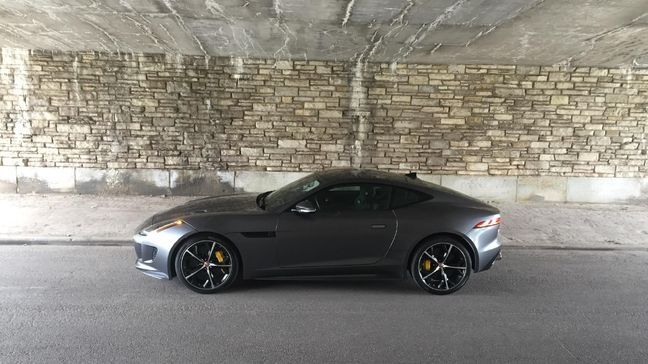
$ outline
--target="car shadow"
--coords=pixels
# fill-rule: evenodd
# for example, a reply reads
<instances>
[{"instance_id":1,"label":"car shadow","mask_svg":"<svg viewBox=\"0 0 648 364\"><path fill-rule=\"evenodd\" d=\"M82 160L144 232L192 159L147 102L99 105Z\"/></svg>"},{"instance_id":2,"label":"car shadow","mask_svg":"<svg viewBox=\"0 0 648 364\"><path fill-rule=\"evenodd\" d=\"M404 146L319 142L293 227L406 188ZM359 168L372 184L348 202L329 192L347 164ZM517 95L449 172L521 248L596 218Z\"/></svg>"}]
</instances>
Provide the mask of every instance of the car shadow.
<instances>
[{"instance_id":1,"label":"car shadow","mask_svg":"<svg viewBox=\"0 0 648 364\"><path fill-rule=\"evenodd\" d=\"M223 295L243 293L252 294L257 292L270 293L318 292L338 292L342 293L351 292L404 295L433 296L418 287L412 279L384 278L332 277L283 277L279 278L269 278L240 281L218 294ZM481 275L472 276L464 288L448 296L477 296L506 295L524 291L519 285L502 275L503 271L499 274ZM187 289L176 277L171 286L163 282L163 286L178 293L183 292Z\"/></svg>"},{"instance_id":2,"label":"car shadow","mask_svg":"<svg viewBox=\"0 0 648 364\"><path fill-rule=\"evenodd\" d=\"M354 278L303 278L279 278L248 280L239 282L228 289L227 292L233 293L263 291L270 290L281 292L292 291L324 291L355 292L362 291L366 293L372 292L403 295L408 294L425 295L426 293L417 287L414 283L409 280L397 279L384 279L368 278L364 279Z\"/></svg>"}]
</instances>

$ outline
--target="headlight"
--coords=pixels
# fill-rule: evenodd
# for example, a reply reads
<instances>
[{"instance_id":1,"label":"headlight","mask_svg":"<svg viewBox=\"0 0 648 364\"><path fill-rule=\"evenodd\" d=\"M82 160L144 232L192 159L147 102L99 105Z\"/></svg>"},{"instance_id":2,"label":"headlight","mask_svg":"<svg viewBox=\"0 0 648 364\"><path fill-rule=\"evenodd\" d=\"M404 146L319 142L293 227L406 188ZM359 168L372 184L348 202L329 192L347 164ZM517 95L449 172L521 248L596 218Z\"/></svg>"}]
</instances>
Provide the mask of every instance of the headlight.
<instances>
[{"instance_id":1,"label":"headlight","mask_svg":"<svg viewBox=\"0 0 648 364\"><path fill-rule=\"evenodd\" d=\"M140 235L149 235L150 233L157 232L155 233L160 232L172 227L184 224L184 220L176 220L171 222L167 221L164 221L150 226L144 229L139 232Z\"/></svg>"}]
</instances>

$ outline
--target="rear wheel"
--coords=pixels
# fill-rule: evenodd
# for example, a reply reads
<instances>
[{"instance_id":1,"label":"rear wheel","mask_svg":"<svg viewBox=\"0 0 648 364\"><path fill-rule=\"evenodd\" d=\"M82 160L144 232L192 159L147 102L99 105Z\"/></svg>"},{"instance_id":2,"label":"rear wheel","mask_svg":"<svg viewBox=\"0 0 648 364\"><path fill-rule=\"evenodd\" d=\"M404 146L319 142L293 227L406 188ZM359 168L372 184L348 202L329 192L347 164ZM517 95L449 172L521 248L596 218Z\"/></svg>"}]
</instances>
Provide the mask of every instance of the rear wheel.
<instances>
[{"instance_id":1,"label":"rear wheel","mask_svg":"<svg viewBox=\"0 0 648 364\"><path fill-rule=\"evenodd\" d=\"M424 242L416 250L411 263L410 270L415 281L421 288L433 294L443 295L452 293L460 289L467 281L470 275L472 265L470 256L467 250L462 243L453 238L447 237L437 237Z\"/></svg>"},{"instance_id":2,"label":"rear wheel","mask_svg":"<svg viewBox=\"0 0 648 364\"><path fill-rule=\"evenodd\" d=\"M213 237L197 237L188 239L180 248L175 259L175 266L177 275L184 285L196 292L205 294L218 292L223 290L230 286L236 279L240 270L238 257L236 252L230 244L224 240Z\"/></svg>"}]
</instances>

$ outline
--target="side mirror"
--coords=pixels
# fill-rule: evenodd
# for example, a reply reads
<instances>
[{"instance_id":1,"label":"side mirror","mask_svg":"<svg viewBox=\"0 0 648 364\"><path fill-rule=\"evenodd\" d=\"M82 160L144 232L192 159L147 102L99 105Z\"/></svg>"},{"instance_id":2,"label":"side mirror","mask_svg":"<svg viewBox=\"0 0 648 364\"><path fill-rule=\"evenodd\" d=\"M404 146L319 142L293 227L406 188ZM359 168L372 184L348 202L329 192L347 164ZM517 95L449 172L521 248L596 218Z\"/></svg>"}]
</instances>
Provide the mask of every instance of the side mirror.
<instances>
[{"instance_id":1,"label":"side mirror","mask_svg":"<svg viewBox=\"0 0 648 364\"><path fill-rule=\"evenodd\" d=\"M312 213L317 211L316 207L313 204L310 200L305 200L296 204L294 208L290 211L296 212L302 214Z\"/></svg>"}]
</instances>

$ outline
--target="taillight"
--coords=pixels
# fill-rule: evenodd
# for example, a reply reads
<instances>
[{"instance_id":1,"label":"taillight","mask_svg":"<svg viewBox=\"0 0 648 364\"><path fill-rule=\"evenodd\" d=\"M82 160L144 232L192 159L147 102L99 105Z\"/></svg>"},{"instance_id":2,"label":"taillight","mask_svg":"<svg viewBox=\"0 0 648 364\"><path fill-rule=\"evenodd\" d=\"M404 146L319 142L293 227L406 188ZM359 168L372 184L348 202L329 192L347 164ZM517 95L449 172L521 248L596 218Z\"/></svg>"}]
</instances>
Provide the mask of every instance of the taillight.
<instances>
[{"instance_id":1,"label":"taillight","mask_svg":"<svg viewBox=\"0 0 648 364\"><path fill-rule=\"evenodd\" d=\"M474 226L474 228L483 228L498 225L501 223L501 219L500 215L496 215L491 218L490 219L481 221Z\"/></svg>"}]
</instances>

